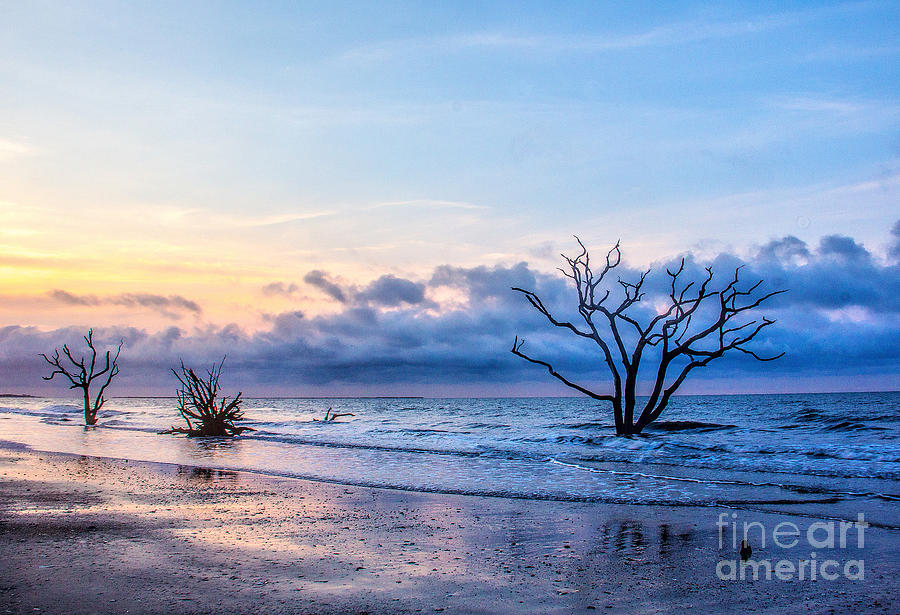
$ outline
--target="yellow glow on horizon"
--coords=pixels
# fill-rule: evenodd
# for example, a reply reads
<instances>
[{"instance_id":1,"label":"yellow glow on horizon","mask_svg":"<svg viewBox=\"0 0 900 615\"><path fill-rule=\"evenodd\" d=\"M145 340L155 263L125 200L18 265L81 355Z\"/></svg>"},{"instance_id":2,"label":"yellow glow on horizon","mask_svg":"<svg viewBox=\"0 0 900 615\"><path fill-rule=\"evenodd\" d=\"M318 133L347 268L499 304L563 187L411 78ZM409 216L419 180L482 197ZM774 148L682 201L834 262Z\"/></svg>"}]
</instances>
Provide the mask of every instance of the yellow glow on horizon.
<instances>
[{"instance_id":1,"label":"yellow glow on horizon","mask_svg":"<svg viewBox=\"0 0 900 615\"><path fill-rule=\"evenodd\" d=\"M304 274L317 268L348 285L362 285L386 273L415 278L429 277L434 266L449 261L449 255L426 236L396 240L390 225L371 225L373 233L364 241L355 241L348 235L347 224L366 225L366 219L381 220L397 209L396 220L417 220L417 203L404 207L344 206L341 222L335 220L339 208L315 204L236 209L232 206L217 209L201 203L152 203L124 201L113 206L100 200L88 202L83 194L60 195L22 186L4 192L0 206L0 224L8 230L0 250L0 324L26 324L48 329L72 324L127 325L156 330L174 325L184 328L233 323L250 330L268 328L267 315L299 310L310 316L338 311L342 306L302 281ZM130 293L177 297L200 304L203 312L181 311L176 318L145 306L116 304L116 298ZM289 296L267 295L261 289L275 282L298 286ZM429 211L468 216L471 208L429 207ZM432 234L444 230L431 218L422 228ZM67 300L51 296L55 290L76 296Z\"/></svg>"}]
</instances>

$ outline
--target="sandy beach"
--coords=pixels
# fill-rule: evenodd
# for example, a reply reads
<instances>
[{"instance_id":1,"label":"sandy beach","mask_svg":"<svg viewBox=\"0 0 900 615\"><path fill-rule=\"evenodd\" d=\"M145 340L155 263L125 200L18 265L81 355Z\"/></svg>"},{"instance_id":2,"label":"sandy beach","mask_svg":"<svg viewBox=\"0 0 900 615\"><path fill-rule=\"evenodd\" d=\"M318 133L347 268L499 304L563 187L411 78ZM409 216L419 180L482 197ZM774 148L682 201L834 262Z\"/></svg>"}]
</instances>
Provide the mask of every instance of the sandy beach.
<instances>
[{"instance_id":1,"label":"sandy beach","mask_svg":"<svg viewBox=\"0 0 900 615\"><path fill-rule=\"evenodd\" d=\"M729 548L718 549L716 520L721 508L631 506L475 497L366 488L192 467L45 453L8 448L0 450L0 608L5 613L454 613L685 612L896 612L897 531L872 527L865 530L865 581L723 581L716 577L717 561L735 556ZM755 521L778 523L778 515L756 514Z\"/></svg>"}]
</instances>

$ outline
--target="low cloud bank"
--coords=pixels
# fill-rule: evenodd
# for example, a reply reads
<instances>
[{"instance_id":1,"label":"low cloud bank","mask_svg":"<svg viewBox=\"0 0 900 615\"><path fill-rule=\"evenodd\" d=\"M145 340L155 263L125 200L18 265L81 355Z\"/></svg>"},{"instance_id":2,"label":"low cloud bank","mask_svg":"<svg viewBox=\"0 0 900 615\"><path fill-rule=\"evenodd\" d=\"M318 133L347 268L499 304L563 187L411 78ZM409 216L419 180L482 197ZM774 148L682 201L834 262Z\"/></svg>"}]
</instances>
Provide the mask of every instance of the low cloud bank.
<instances>
[{"instance_id":1,"label":"low cloud bank","mask_svg":"<svg viewBox=\"0 0 900 615\"><path fill-rule=\"evenodd\" d=\"M363 286L346 285L326 271L309 271L302 280L339 306L337 313L308 317L298 309L270 316L268 330L250 333L234 325L187 329L172 327L158 332L116 327L95 330L95 337L110 345L125 338L118 393L128 390L167 390L169 369L181 358L190 363L207 364L227 353L227 374L254 393L313 394L371 391L379 394L450 390L471 385L475 390L514 395L542 386L558 393L545 370L514 358L509 352L514 336L525 337L533 354L548 360L572 378L601 390L608 384L601 357L593 344L549 325L511 286L533 289L562 317L575 319L575 291L561 274L535 271L523 262L511 266L437 267L427 279L411 280L387 274ZM750 283L762 278L765 290L788 289L761 307L759 313L779 321L760 336L755 347L763 354L787 353L778 362L762 364L742 355L723 359L692 378L736 385L744 380L764 389L767 379L868 379L864 382L890 384L900 365L900 222L891 230L886 262L850 237L831 235L812 246L791 235L765 244L746 260L725 252L706 264L685 253L685 278L701 280L704 266L712 265L719 286L727 283L739 265L742 279ZM9 389L65 393L40 381L42 366L36 354L80 339L84 331L70 327L47 331L19 326L0 328L0 371ZM54 300L75 305L110 303L146 306L159 311L201 313L200 306L184 298L134 294L102 298L52 291ZM649 294L636 314L645 319L654 312L654 299L667 293L666 268L677 268L679 260L654 264L646 285ZM272 282L262 292L290 297L300 288L298 283ZM636 279L641 272L623 265L613 272L626 281ZM594 246L593 261L602 263L607 247Z\"/></svg>"}]
</instances>

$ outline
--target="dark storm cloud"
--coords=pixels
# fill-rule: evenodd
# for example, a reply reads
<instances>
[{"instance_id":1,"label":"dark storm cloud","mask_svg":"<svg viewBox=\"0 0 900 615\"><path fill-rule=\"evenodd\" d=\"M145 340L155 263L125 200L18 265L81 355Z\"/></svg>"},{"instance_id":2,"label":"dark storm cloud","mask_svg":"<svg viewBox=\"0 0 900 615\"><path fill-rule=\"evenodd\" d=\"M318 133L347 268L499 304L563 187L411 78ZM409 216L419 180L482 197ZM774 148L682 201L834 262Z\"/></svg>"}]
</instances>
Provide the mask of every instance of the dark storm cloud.
<instances>
[{"instance_id":1,"label":"dark storm cloud","mask_svg":"<svg viewBox=\"0 0 900 615\"><path fill-rule=\"evenodd\" d=\"M778 259L762 258L747 263L747 274L763 279L776 288L785 288L790 291L772 303L779 307L795 306L799 308L834 309L857 307L873 312L900 314L900 268L896 265L881 265L866 248L849 237L832 235L823 237L815 251L809 249L804 243L792 237L792 248ZM760 254L770 254L769 248L765 245ZM804 257L798 260L797 255Z\"/></svg>"},{"instance_id":2,"label":"dark storm cloud","mask_svg":"<svg viewBox=\"0 0 900 615\"><path fill-rule=\"evenodd\" d=\"M549 361L573 378L602 390L608 380L596 345L552 326L510 287L533 288L559 317L577 322L574 291L563 274L537 272L523 262L511 266L471 267L440 266L423 282L385 275L362 287L340 287L326 271L313 271L303 279L344 304L337 313L308 317L297 310L269 316L267 330L250 334L235 325L213 326L189 331L173 327L157 333L134 329L112 328L96 332L99 339L112 343L123 337L128 341L123 356L123 379L165 378L168 369L180 359L205 365L227 353L230 370L248 385L292 387L300 394L307 385L339 389L343 384L376 385L445 384L490 383L515 393L518 382L548 383L546 370L524 362L508 353L514 337L526 338L530 352ZM707 263L685 254L685 279L702 280L705 265L713 266L716 288L728 283L739 265L742 288L764 279L762 290L789 289L763 306L758 313L779 320L753 343L761 354L787 354L775 363L759 363L742 355L723 360L697 375L736 379L788 374L827 375L893 374L900 368L900 266L883 262L850 237L826 236L814 248L790 235L766 244L748 261L726 252ZM35 355L67 342L79 341L83 331L69 328L45 333L25 326L0 329L0 376L18 379L26 372L39 383ZM633 313L640 321L653 316L657 302L669 292L666 268L677 269L680 259L654 264L646 284L647 298ZM640 272L622 265L612 273L610 303L617 302L618 278L633 281ZM432 300L443 289L453 288L456 300L441 307ZM56 299L76 305L90 305L91 296L59 295Z\"/></svg>"},{"instance_id":3,"label":"dark storm cloud","mask_svg":"<svg viewBox=\"0 0 900 615\"><path fill-rule=\"evenodd\" d=\"M128 307L139 307L148 308L170 318L179 318L177 312L183 311L199 314L203 311L201 306L196 302L177 295L166 296L144 293L128 293L103 297L92 295L78 295L56 288L48 293L52 300L68 305L81 306L116 305Z\"/></svg>"}]
</instances>

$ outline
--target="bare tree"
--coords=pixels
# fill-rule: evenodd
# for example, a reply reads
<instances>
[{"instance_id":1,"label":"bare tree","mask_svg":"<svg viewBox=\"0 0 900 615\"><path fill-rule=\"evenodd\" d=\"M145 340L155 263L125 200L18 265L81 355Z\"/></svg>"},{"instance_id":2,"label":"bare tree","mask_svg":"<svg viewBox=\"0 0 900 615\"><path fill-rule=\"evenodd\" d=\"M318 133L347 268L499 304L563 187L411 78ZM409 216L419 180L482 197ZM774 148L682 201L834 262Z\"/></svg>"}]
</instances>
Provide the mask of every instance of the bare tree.
<instances>
[{"instance_id":1,"label":"bare tree","mask_svg":"<svg viewBox=\"0 0 900 615\"><path fill-rule=\"evenodd\" d=\"M171 370L182 386L176 391L179 412L187 424L187 428L172 428L168 433L185 433L191 436L211 436L230 437L253 429L246 426L236 426L235 422L243 420L241 391L232 400L224 396L219 400L219 379L225 360L224 356L222 361L208 370L205 377L198 376L193 369L188 368L181 362L180 373L174 369Z\"/></svg>"},{"instance_id":2,"label":"bare tree","mask_svg":"<svg viewBox=\"0 0 900 615\"><path fill-rule=\"evenodd\" d=\"M63 375L71 382L70 389L82 388L83 396L85 425L95 425L97 413L105 402L104 393L114 377L120 372L117 362L124 340L119 342L115 355L111 357L111 351L107 350L105 354L105 365L102 370L98 371L97 358L98 354L93 341L93 332L90 328L88 334L83 337L91 354L89 361L84 355L76 359L66 344L62 346L63 353L61 357L59 349L55 349L52 356L41 353L42 357L54 368L49 376L44 376L43 380L51 380L57 375ZM102 385L92 403L90 389L91 385L95 380Z\"/></svg>"},{"instance_id":3,"label":"bare tree","mask_svg":"<svg viewBox=\"0 0 900 615\"><path fill-rule=\"evenodd\" d=\"M760 293L761 280L741 289L739 266L723 288L713 290L713 270L708 266L703 281L684 282L685 260L675 271L667 270L670 281L666 303L645 325L628 311L645 298L644 284L650 271L643 272L632 283L617 279L621 301L608 303L612 290L608 278L621 261L619 242L608 252L599 272L592 270L588 250L576 236L581 252L575 259L562 255L569 267L559 270L574 283L578 296L578 312L585 326L560 320L553 316L534 291L516 288L550 323L597 343L612 378L613 393L599 394L566 378L548 362L530 357L522 351L525 341L516 337L511 352L527 361L545 366L550 374L568 386L592 398L612 404L617 435L639 433L662 413L673 395L693 370L702 367L732 351L744 353L760 361L772 361L784 355L761 356L746 346L763 330L776 321L770 319L748 320L743 315L785 290ZM642 404L636 419L638 377L647 348L654 348L651 366L653 386L649 396Z\"/></svg>"}]
</instances>

